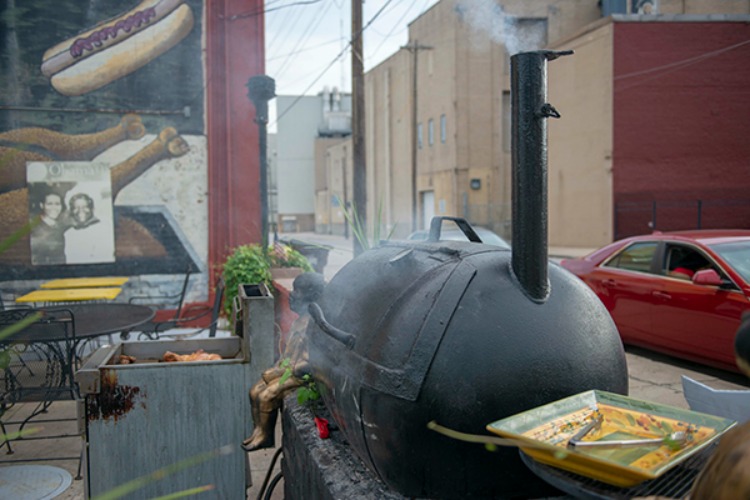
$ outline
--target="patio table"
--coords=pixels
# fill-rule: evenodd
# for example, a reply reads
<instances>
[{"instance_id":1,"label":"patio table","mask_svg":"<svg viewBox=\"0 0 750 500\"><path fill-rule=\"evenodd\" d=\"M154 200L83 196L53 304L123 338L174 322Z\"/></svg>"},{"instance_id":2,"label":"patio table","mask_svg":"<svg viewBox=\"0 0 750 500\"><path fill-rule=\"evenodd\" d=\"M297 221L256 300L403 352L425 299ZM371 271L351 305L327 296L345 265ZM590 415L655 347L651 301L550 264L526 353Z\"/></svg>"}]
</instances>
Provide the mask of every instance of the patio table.
<instances>
[{"instance_id":1,"label":"patio table","mask_svg":"<svg viewBox=\"0 0 750 500\"><path fill-rule=\"evenodd\" d=\"M41 311L60 309L70 310L74 316L76 341L84 340L103 335L114 333L128 332L152 319L155 313L152 309L146 306L123 303L86 303L84 304L74 304L63 306L51 306L36 308ZM60 340L53 337L45 336L44 331L35 331L33 327L17 334L13 339L17 340L25 338L32 341L51 341Z\"/></svg>"},{"instance_id":2,"label":"patio table","mask_svg":"<svg viewBox=\"0 0 750 500\"><path fill-rule=\"evenodd\" d=\"M63 353L64 359L79 359L78 353L82 350L85 343L97 337L115 333L126 334L138 326L148 322L154 317L155 311L146 306L121 303L87 303L83 304L73 304L62 306L52 306L36 308L37 311L50 311L59 310L70 311L73 315L75 334L74 342L69 353ZM40 343L52 345L65 340L59 336L59 330L48 330L43 323L37 323L12 336L12 342L29 343Z\"/></svg>"},{"instance_id":3,"label":"patio table","mask_svg":"<svg viewBox=\"0 0 750 500\"><path fill-rule=\"evenodd\" d=\"M90 277L68 278L56 279L40 284L40 289L63 289L86 288L109 287L120 287L129 281L129 277L121 277L114 276L110 277Z\"/></svg>"}]
</instances>

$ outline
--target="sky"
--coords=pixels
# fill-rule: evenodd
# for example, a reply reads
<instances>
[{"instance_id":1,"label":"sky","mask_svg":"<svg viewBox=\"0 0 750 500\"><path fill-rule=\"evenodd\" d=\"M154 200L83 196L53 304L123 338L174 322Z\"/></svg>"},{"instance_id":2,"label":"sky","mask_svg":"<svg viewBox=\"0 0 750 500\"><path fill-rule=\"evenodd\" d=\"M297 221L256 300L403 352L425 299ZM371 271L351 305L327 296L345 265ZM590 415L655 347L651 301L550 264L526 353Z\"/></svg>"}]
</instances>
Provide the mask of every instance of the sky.
<instances>
[{"instance_id":1,"label":"sky","mask_svg":"<svg viewBox=\"0 0 750 500\"><path fill-rule=\"evenodd\" d=\"M265 34L266 74L276 81L276 95L317 95L326 85L330 88L336 87L345 92L351 92L351 51L347 48L351 37L351 0L265 0ZM408 25L439 0L363 0L363 22L364 29L363 50L365 55L364 68L367 71L389 57L408 42Z\"/></svg>"}]
</instances>

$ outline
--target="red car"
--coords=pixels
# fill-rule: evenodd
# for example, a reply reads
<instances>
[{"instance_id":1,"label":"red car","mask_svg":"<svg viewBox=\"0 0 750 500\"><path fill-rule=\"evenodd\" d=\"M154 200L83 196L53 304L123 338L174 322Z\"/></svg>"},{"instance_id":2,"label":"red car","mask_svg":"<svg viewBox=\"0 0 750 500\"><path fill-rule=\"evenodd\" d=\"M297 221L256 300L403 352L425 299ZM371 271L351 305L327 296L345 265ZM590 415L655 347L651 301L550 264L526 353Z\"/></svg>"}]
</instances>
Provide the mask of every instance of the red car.
<instances>
[{"instance_id":1,"label":"red car","mask_svg":"<svg viewBox=\"0 0 750 500\"><path fill-rule=\"evenodd\" d=\"M610 312L624 343L638 346L731 371L739 371L734 357L734 338L743 312L750 309L750 230L696 230L653 234L622 239L581 258L562 260L561 265L579 277L592 288Z\"/></svg>"}]
</instances>

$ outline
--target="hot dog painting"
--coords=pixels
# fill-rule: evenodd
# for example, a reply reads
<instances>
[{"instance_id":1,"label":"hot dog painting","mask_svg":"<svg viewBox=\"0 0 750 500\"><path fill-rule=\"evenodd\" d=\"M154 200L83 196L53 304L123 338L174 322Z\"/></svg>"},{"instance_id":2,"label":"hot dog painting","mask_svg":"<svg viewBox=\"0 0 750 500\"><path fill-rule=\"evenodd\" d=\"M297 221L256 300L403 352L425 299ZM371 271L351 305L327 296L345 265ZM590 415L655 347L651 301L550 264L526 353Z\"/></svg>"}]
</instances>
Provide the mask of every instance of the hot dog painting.
<instances>
[{"instance_id":1,"label":"hot dog painting","mask_svg":"<svg viewBox=\"0 0 750 500\"><path fill-rule=\"evenodd\" d=\"M45 52L41 66L41 71L59 93L68 96L79 96L100 88L137 70L166 52L186 37L193 28L194 20L192 9L181 0L144 0L127 12L100 23L94 27L56 45Z\"/></svg>"}]
</instances>

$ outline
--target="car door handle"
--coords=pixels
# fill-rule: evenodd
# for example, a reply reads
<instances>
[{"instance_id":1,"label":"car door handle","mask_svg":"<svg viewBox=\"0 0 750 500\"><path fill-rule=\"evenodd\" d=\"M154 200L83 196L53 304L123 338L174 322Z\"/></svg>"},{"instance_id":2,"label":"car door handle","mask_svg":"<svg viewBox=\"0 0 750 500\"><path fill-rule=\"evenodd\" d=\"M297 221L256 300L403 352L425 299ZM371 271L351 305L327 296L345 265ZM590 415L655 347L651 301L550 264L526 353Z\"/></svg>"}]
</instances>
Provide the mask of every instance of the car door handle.
<instances>
[{"instance_id":1,"label":"car door handle","mask_svg":"<svg viewBox=\"0 0 750 500\"><path fill-rule=\"evenodd\" d=\"M616 281L613 279L606 279L602 281L602 285L606 287L611 287L609 288L616 286Z\"/></svg>"},{"instance_id":2,"label":"car door handle","mask_svg":"<svg viewBox=\"0 0 750 500\"><path fill-rule=\"evenodd\" d=\"M671 299L671 295L669 293L661 291L652 291L652 296L666 300Z\"/></svg>"}]
</instances>

